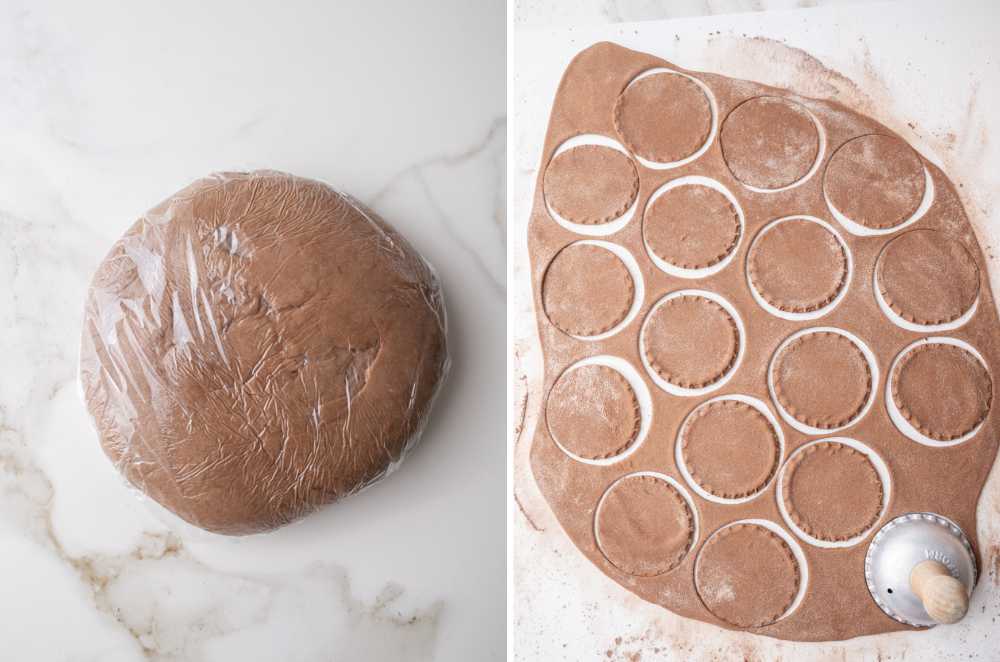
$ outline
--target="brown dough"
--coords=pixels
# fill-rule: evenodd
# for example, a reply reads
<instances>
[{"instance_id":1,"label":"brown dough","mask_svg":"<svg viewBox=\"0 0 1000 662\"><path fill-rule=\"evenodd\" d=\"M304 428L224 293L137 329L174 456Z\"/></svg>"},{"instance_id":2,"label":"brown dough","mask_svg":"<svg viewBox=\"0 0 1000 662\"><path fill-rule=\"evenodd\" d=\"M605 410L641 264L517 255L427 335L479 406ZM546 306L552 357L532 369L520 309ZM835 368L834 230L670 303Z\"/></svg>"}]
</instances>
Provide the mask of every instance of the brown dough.
<instances>
[{"instance_id":1,"label":"brown dough","mask_svg":"<svg viewBox=\"0 0 1000 662\"><path fill-rule=\"evenodd\" d=\"M625 319L633 301L634 293L634 284L626 266L617 255L604 248L590 244L572 244L563 249L556 255L545 274L543 289L546 312L552 324L566 333L578 336L588 336L601 334L613 328Z\"/></svg>"},{"instance_id":2,"label":"brown dough","mask_svg":"<svg viewBox=\"0 0 1000 662\"><path fill-rule=\"evenodd\" d=\"M732 174L744 184L763 189L778 189L790 185L803 178L815 163L819 150L819 137L815 124L801 105L780 97L764 96L750 99L737 106L727 117L722 126L720 141L725 160Z\"/></svg>"},{"instance_id":3,"label":"brown dough","mask_svg":"<svg viewBox=\"0 0 1000 662\"><path fill-rule=\"evenodd\" d=\"M684 295L668 300L653 311L647 319L644 332L644 352L651 367L664 379L672 384L686 388L700 388L718 381L733 365L737 359L739 346L739 332L736 324L727 311L714 301L698 296Z\"/></svg>"},{"instance_id":4,"label":"brown dough","mask_svg":"<svg viewBox=\"0 0 1000 662\"><path fill-rule=\"evenodd\" d=\"M824 190L833 206L851 220L868 228L881 229L895 227L909 218L918 208L925 192L925 177L921 159L911 147L898 138L886 135L866 135L854 139L841 146L830 159L824 178Z\"/></svg>"},{"instance_id":5,"label":"brown dough","mask_svg":"<svg viewBox=\"0 0 1000 662\"><path fill-rule=\"evenodd\" d=\"M987 417L993 396L991 377L977 358L963 348L939 343L929 343L912 348L898 363L892 377L892 395L900 412L915 428L928 437L941 441L956 440L976 428Z\"/></svg>"},{"instance_id":6,"label":"brown dough","mask_svg":"<svg viewBox=\"0 0 1000 662\"><path fill-rule=\"evenodd\" d=\"M707 186L695 185L683 185L667 191L657 198L646 211L643 220L643 229L647 243L654 254L674 266L690 269L710 267L719 263L733 251L740 239L741 229L737 212L725 195Z\"/></svg>"},{"instance_id":7,"label":"brown dough","mask_svg":"<svg viewBox=\"0 0 1000 662\"><path fill-rule=\"evenodd\" d=\"M696 83L680 75L671 73L656 73L643 78L630 85L619 96L614 109L614 126L624 145L634 154L653 162L668 163L682 160L697 152L706 141L711 130L711 109L708 99Z\"/></svg>"},{"instance_id":8,"label":"brown dough","mask_svg":"<svg viewBox=\"0 0 1000 662\"><path fill-rule=\"evenodd\" d=\"M674 487L662 479L647 475L635 475L624 478L610 489L597 510L595 528L600 548L606 559L621 571L634 576L648 577L663 574L678 566L687 554L693 541L693 517L687 503Z\"/></svg>"},{"instance_id":9,"label":"brown dough","mask_svg":"<svg viewBox=\"0 0 1000 662\"><path fill-rule=\"evenodd\" d=\"M942 324L958 319L972 307L979 293L979 270L974 259L962 243L941 232L933 230L913 230L900 235L888 243L879 257L876 271L879 289L887 305L904 319L917 324Z\"/></svg>"},{"instance_id":10,"label":"brown dough","mask_svg":"<svg viewBox=\"0 0 1000 662\"><path fill-rule=\"evenodd\" d=\"M616 370L600 365L585 365L570 370L563 374L549 393L546 411L547 424L553 436L564 448L578 456L589 459L610 458L623 452L636 440L640 427L639 406L635 394L627 380Z\"/></svg>"},{"instance_id":11,"label":"brown dough","mask_svg":"<svg viewBox=\"0 0 1000 662\"><path fill-rule=\"evenodd\" d=\"M842 246L832 233L817 223L801 219L791 219L777 224L762 234L754 243L748 258L748 274L753 285L762 298L779 310L799 313L819 310L833 301L847 284L847 256Z\"/></svg>"},{"instance_id":12,"label":"brown dough","mask_svg":"<svg viewBox=\"0 0 1000 662\"><path fill-rule=\"evenodd\" d=\"M638 177L635 167L630 158L613 148L596 145L581 145L569 149L556 156L546 168L544 183L546 200L553 210L568 221L583 224L602 224L618 218L625 213L635 200L638 190Z\"/></svg>"},{"instance_id":13,"label":"brown dough","mask_svg":"<svg viewBox=\"0 0 1000 662\"><path fill-rule=\"evenodd\" d=\"M411 246L387 224L326 184L273 171L220 174L196 181L137 220L97 269L86 301L80 375L82 387L104 451L132 484L191 524L219 533L244 534L269 530L299 518L322 505L351 494L383 476L415 440L446 367L444 310L434 274Z\"/></svg>"},{"instance_id":14,"label":"brown dough","mask_svg":"<svg viewBox=\"0 0 1000 662\"><path fill-rule=\"evenodd\" d=\"M704 490L716 496L729 499L744 497L757 493L765 486L777 470L780 457L780 449L776 432L766 417L755 408L742 402L730 400L719 400L700 406L687 422L682 432L682 456L691 476Z\"/></svg>"},{"instance_id":15,"label":"brown dough","mask_svg":"<svg viewBox=\"0 0 1000 662\"><path fill-rule=\"evenodd\" d=\"M807 447L792 458L783 474L782 485L785 506L792 520L804 531L815 538L825 541L843 541L851 539L870 529L877 521L883 505L883 486L876 470L866 455L844 444L833 442L820 442Z\"/></svg>"},{"instance_id":16,"label":"brown dough","mask_svg":"<svg viewBox=\"0 0 1000 662\"><path fill-rule=\"evenodd\" d=\"M854 420L865 406L871 392L872 378L870 367L861 350L849 339L837 333L823 331L808 333L790 342L776 357L773 376L775 394L787 413L802 423L821 429L838 428Z\"/></svg>"},{"instance_id":17,"label":"brown dough","mask_svg":"<svg viewBox=\"0 0 1000 662\"><path fill-rule=\"evenodd\" d=\"M799 589L800 576L798 565L788 544L773 532L760 525L744 523L726 527L712 536L699 553L696 564L695 581L698 594L705 606L718 618L736 627L749 628L765 626L779 619L792 604Z\"/></svg>"},{"instance_id":18,"label":"brown dough","mask_svg":"<svg viewBox=\"0 0 1000 662\"><path fill-rule=\"evenodd\" d=\"M854 334L872 352L879 379L867 375L867 364L848 340L829 340L841 366L806 365L799 375L785 375L786 401L836 405L822 415L832 424L871 404L842 434L859 441L883 459L890 473L881 524L905 513L933 511L952 519L964 530L980 556L985 552L977 537L977 503L1000 444L1000 411L992 407L974 438L944 448L910 441L890 419L892 364L902 350L928 334L902 329L885 316L876 299L876 266L888 243L914 230L935 230L964 245L980 271L979 302L968 321L946 333L975 347L990 370L1000 363L1000 326L985 257L953 181L941 169L904 148L901 164L919 162L933 184L933 202L911 228L872 236L857 236L832 215L824 198L824 176L832 185L838 169L859 170L854 186L840 192L848 198L883 186L879 172L869 179L858 168L830 163L836 149L863 135L896 135L880 123L835 101L807 98L793 92L708 72L686 72L709 87L720 118L734 118L733 110L754 97L779 97L807 109L827 140L816 174L779 193L757 193L740 184L726 163L724 127L696 159L664 171L637 164L641 206L666 182L697 175L711 178L727 186L743 213L744 233L725 267L693 280L659 269L646 239L646 219L634 219L606 239L634 255L645 286L638 319L607 338L583 341L561 332L544 313L544 276L554 254L582 236L552 219L545 202L542 171L537 176L527 240L538 337L545 372L530 403L544 417L545 397L567 368L588 356L615 356L642 371L649 365L645 337L650 313L665 296L690 288L719 294L738 312L744 351L718 395L744 395L778 406L768 386L782 341L810 326L832 327ZM582 555L629 592L676 615L731 629L742 629L707 609L696 589L696 554L689 554L673 571L650 577L628 576L609 564L594 540L594 508L608 488L623 476L644 471L661 473L684 485L677 452L685 422L706 397L682 397L658 388L651 390L652 410L646 440L617 462L578 462L558 447L545 423L536 425L530 448L530 469L537 486L563 530ZM751 239L774 220L800 215L826 220L842 241L852 268L850 280L820 320L792 322L759 305L751 287ZM867 543L832 548L799 544L808 578L801 602L787 616L752 632L780 639L807 641L837 640L913 629L886 616L871 598L862 576ZM659 67L680 71L679 65L604 42L584 49L567 68L555 94L539 162L546 163L566 140L582 134L615 135L616 106L624 88L642 72ZM795 295L789 308L817 306L834 289L839 261L836 250L826 252L790 241L774 260L756 262L756 281L776 298ZM692 550L703 549L712 533L733 522L758 519L785 525L776 476L751 499L735 503L694 497L690 507L698 523ZM665 122L657 104L629 119L632 127L685 144L676 156L695 148L709 126L707 113L687 132L682 123ZM712 334L695 331L675 360L719 372ZM817 439L789 417L778 426L789 453ZM737 572L757 573L756 560L737 547L732 560ZM944 381L929 379L917 389L938 400ZM929 248L913 246L905 251L920 262ZM758 609L758 596L752 594L737 606ZM888 218L893 223L916 204L911 201ZM809 283L818 286L815 296L802 295ZM722 334L727 349L734 346L731 336ZM654 382L667 386L650 367ZM769 612L779 615L784 599ZM774 584L770 577L762 582L767 590ZM789 365L803 362L800 352Z\"/></svg>"}]
</instances>

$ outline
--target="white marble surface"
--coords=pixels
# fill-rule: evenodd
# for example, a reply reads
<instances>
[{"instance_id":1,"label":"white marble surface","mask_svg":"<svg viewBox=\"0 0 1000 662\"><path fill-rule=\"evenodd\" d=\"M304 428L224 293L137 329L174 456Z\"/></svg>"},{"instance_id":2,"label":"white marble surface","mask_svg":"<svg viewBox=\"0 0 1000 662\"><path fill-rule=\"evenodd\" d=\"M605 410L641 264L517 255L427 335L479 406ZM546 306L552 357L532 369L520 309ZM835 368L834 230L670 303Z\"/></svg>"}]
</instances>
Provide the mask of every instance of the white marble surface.
<instances>
[{"instance_id":1,"label":"white marble surface","mask_svg":"<svg viewBox=\"0 0 1000 662\"><path fill-rule=\"evenodd\" d=\"M0 659L48 662L213 661L501 660L505 649L504 515L505 113L504 7L501 0L425 2L46 2L0 0L0 622ZM397 473L365 493L271 535L232 540L169 527L128 491L101 453L76 391L75 370L83 297L91 273L112 243L141 212L197 177L217 169L277 168L325 180L367 202L388 219L437 267L445 288L454 367L422 443Z\"/></svg>"},{"instance_id":2,"label":"white marble surface","mask_svg":"<svg viewBox=\"0 0 1000 662\"><path fill-rule=\"evenodd\" d=\"M774 1L674 3L634 0L548 3L518 0L514 40L513 195L511 211L514 461L513 643L516 660L791 660L1000 660L1000 465L995 465L978 506L978 530L983 566L968 616L959 624L922 632L897 633L824 644L793 643L724 630L675 616L630 594L589 563L567 538L536 487L528 465L528 453L539 409L541 365L527 265L526 226L550 106L561 74L574 53L597 41L609 40L667 58L686 68L713 71L790 88L809 95L836 99L872 115L901 133L956 181L987 258L993 291L1000 292L1000 265L996 258L1000 237L1000 120L995 110L1000 106L1000 46L994 36L1000 10L994 2L827 3L825 8L783 11L757 11L789 4ZM710 16L655 22L608 24L620 15L607 9L626 9L628 18L641 19L660 8L668 16L686 12L687 5L701 5ZM750 13L718 15L727 8Z\"/></svg>"},{"instance_id":3,"label":"white marble surface","mask_svg":"<svg viewBox=\"0 0 1000 662\"><path fill-rule=\"evenodd\" d=\"M514 7L514 24L516 28L565 27L611 23L663 20L678 18L769 11L857 4L871 4L882 0L512 0Z\"/></svg>"}]
</instances>

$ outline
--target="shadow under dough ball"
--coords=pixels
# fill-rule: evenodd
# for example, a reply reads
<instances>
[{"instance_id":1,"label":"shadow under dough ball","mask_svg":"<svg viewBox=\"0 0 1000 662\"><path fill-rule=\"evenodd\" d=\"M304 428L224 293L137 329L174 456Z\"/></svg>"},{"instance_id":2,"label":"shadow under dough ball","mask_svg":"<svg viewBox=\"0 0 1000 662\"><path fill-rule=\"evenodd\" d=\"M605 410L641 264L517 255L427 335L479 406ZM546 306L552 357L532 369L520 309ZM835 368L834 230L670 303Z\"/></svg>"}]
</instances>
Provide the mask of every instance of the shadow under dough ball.
<instances>
[{"instance_id":1,"label":"shadow under dough ball","mask_svg":"<svg viewBox=\"0 0 1000 662\"><path fill-rule=\"evenodd\" d=\"M131 484L189 523L217 533L246 534L271 530L373 483L394 468L417 439L448 366L443 302L434 271L393 228L326 184L273 171L216 174L197 181L143 215L114 246L95 273L86 302L80 365L81 386L105 453Z\"/></svg>"}]
</instances>

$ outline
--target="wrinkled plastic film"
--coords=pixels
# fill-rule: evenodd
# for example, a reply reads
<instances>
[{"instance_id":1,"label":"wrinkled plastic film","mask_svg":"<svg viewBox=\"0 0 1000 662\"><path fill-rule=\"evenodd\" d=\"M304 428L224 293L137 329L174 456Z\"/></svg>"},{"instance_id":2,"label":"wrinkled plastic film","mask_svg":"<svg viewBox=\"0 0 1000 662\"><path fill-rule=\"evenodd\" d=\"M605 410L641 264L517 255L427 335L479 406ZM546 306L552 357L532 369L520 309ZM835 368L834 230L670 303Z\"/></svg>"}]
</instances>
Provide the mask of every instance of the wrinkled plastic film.
<instances>
[{"instance_id":1,"label":"wrinkled plastic film","mask_svg":"<svg viewBox=\"0 0 1000 662\"><path fill-rule=\"evenodd\" d=\"M270 530L369 486L395 469L418 439L448 366L445 313L440 286L432 268L398 233L354 200L319 182L270 171L218 174L198 181L148 212L119 240L97 270L86 302L80 364L80 385L105 453L132 485L191 524L213 531L238 534Z\"/></svg>"}]
</instances>

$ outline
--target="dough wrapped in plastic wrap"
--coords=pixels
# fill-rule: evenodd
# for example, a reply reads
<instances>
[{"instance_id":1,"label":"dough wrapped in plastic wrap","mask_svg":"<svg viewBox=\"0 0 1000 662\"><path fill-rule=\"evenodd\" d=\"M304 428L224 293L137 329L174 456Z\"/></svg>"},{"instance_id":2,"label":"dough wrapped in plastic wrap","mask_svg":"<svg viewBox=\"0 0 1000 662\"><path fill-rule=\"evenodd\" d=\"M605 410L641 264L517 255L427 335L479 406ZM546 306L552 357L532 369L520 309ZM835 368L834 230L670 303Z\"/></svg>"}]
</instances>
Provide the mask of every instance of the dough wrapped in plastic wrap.
<instances>
[{"instance_id":1,"label":"dough wrapped in plastic wrap","mask_svg":"<svg viewBox=\"0 0 1000 662\"><path fill-rule=\"evenodd\" d=\"M432 268L394 229L347 196L322 183L270 170L250 173L222 173L200 179L143 215L116 244L97 270L86 301L80 360L80 384L104 451L131 484L187 522L214 532L239 535L271 530L374 483L396 468L418 439L448 366L445 311L440 287Z\"/></svg>"}]
</instances>

